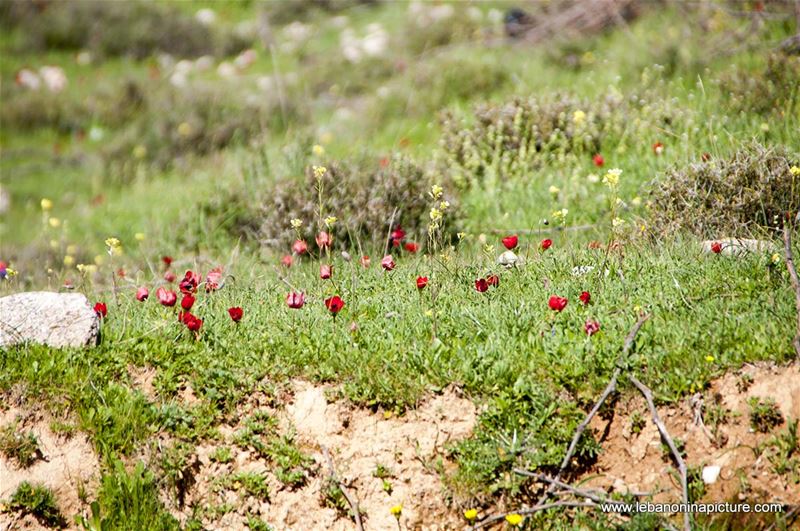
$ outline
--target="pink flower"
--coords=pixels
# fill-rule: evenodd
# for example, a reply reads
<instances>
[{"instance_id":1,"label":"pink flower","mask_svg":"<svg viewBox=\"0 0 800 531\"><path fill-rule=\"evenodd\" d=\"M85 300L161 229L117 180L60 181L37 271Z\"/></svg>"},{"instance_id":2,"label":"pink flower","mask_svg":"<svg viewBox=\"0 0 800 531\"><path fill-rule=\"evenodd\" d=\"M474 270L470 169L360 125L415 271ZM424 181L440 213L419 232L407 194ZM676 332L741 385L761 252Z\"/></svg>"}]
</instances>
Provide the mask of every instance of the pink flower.
<instances>
[{"instance_id":1,"label":"pink flower","mask_svg":"<svg viewBox=\"0 0 800 531\"><path fill-rule=\"evenodd\" d=\"M293 309L298 309L302 308L305 302L304 293L290 292L286 298L286 302L289 307Z\"/></svg>"},{"instance_id":2,"label":"pink flower","mask_svg":"<svg viewBox=\"0 0 800 531\"><path fill-rule=\"evenodd\" d=\"M386 255L381 261L381 265L384 270L386 271L390 271L394 269L396 264L395 263L392 256L390 255Z\"/></svg>"},{"instance_id":3,"label":"pink flower","mask_svg":"<svg viewBox=\"0 0 800 531\"><path fill-rule=\"evenodd\" d=\"M584 327L585 331L588 336L592 336L600 330L600 325L597 321L589 319L585 323Z\"/></svg>"},{"instance_id":4,"label":"pink flower","mask_svg":"<svg viewBox=\"0 0 800 531\"><path fill-rule=\"evenodd\" d=\"M164 280L170 283L174 282L176 280L176 276L173 272L169 271L166 271L164 275Z\"/></svg>"},{"instance_id":5,"label":"pink flower","mask_svg":"<svg viewBox=\"0 0 800 531\"><path fill-rule=\"evenodd\" d=\"M293 259L292 255L284 255L281 259L281 264L285 267L290 268L293 264Z\"/></svg>"},{"instance_id":6,"label":"pink flower","mask_svg":"<svg viewBox=\"0 0 800 531\"><path fill-rule=\"evenodd\" d=\"M136 299L141 302L144 302L149 296L149 292L147 288L145 287L141 287L137 289L136 295Z\"/></svg>"},{"instance_id":7,"label":"pink flower","mask_svg":"<svg viewBox=\"0 0 800 531\"><path fill-rule=\"evenodd\" d=\"M320 278L323 279L330 279L332 275L333 266L328 264L321 264L320 267Z\"/></svg>"},{"instance_id":8,"label":"pink flower","mask_svg":"<svg viewBox=\"0 0 800 531\"><path fill-rule=\"evenodd\" d=\"M292 250L294 254L299 255L306 253L308 248L307 243L303 240L295 240L292 246Z\"/></svg>"},{"instance_id":9,"label":"pink flower","mask_svg":"<svg viewBox=\"0 0 800 531\"><path fill-rule=\"evenodd\" d=\"M221 287L220 284L222 277L223 270L222 267L217 267L208 272L206 277L205 284L206 292L215 291Z\"/></svg>"},{"instance_id":10,"label":"pink flower","mask_svg":"<svg viewBox=\"0 0 800 531\"><path fill-rule=\"evenodd\" d=\"M332 236L325 231L320 231L315 238L317 245L320 249L324 249L329 247L332 243Z\"/></svg>"},{"instance_id":11,"label":"pink flower","mask_svg":"<svg viewBox=\"0 0 800 531\"><path fill-rule=\"evenodd\" d=\"M175 292L167 289L163 287L159 287L156 292L156 296L159 301L162 305L167 307L171 307L175 305L177 301L177 296Z\"/></svg>"}]
</instances>

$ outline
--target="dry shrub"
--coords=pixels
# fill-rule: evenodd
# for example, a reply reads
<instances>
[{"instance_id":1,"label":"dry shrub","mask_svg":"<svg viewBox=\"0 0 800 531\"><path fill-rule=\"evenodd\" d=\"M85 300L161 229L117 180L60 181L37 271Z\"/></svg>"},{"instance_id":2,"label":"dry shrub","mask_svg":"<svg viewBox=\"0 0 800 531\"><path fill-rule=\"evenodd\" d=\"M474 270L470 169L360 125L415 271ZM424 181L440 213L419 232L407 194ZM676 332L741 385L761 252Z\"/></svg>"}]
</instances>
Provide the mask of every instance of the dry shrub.
<instances>
[{"instance_id":1,"label":"dry shrub","mask_svg":"<svg viewBox=\"0 0 800 531\"><path fill-rule=\"evenodd\" d=\"M334 215L339 219L333 229L335 246L385 242L390 224L402 226L410 239L425 240L431 199L428 194L433 181L420 166L407 157L397 155L381 164L376 158L363 157L353 162L335 162L326 166L328 171L322 179L324 203L322 216ZM296 237L288 222L295 217L305 221L304 238L313 246L318 217L317 182L310 167L301 182L291 178L280 181L265 196L267 200L263 207L262 240L266 245L286 245ZM458 211L455 199L448 197L450 202L449 219L454 221Z\"/></svg>"},{"instance_id":2,"label":"dry shrub","mask_svg":"<svg viewBox=\"0 0 800 531\"><path fill-rule=\"evenodd\" d=\"M721 89L729 95L729 107L738 112L756 112L762 114L776 112L781 115L789 116L796 111L800 94L800 56L793 56L780 53L773 53L768 56L764 69L755 73L748 69L738 67L721 79Z\"/></svg>"},{"instance_id":3,"label":"dry shrub","mask_svg":"<svg viewBox=\"0 0 800 531\"><path fill-rule=\"evenodd\" d=\"M705 238L718 238L724 236L740 237L752 235L762 235L769 229L781 225L784 215L800 210L800 177L791 175L790 167L798 162L798 154L791 155L784 147L769 148L755 142L741 149L728 159L714 159L670 170L665 177L654 183L650 212L652 226L656 234L666 235L681 231L687 231Z\"/></svg>"}]
</instances>

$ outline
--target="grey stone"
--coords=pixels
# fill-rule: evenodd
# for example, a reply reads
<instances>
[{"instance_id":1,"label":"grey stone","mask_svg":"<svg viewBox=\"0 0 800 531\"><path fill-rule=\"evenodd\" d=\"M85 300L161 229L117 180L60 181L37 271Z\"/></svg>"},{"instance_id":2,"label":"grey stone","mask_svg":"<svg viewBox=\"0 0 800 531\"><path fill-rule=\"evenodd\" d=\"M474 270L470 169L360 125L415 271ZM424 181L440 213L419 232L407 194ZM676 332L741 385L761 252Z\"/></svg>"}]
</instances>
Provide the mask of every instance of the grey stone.
<instances>
[{"instance_id":1,"label":"grey stone","mask_svg":"<svg viewBox=\"0 0 800 531\"><path fill-rule=\"evenodd\" d=\"M98 340L100 327L100 319L84 295L77 293L66 294L50 292L24 292L0 298L0 348L27 343L37 343L55 347L78 347L96 345Z\"/></svg>"}]
</instances>

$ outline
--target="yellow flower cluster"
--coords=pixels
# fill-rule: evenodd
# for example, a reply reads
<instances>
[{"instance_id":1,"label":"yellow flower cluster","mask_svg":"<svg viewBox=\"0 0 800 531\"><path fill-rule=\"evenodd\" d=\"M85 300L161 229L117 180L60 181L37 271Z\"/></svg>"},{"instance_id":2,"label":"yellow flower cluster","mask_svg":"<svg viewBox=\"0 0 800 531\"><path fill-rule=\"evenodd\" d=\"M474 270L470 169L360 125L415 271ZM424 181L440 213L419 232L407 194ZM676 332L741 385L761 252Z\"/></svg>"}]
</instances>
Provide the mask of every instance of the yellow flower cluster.
<instances>
[{"instance_id":1,"label":"yellow flower cluster","mask_svg":"<svg viewBox=\"0 0 800 531\"><path fill-rule=\"evenodd\" d=\"M303 221L299 218L295 218L290 221L290 223L292 228L298 230L296 229L300 229L303 225Z\"/></svg>"},{"instance_id":2,"label":"yellow flower cluster","mask_svg":"<svg viewBox=\"0 0 800 531\"><path fill-rule=\"evenodd\" d=\"M790 169L790 172L792 176L800 176L800 166L793 165Z\"/></svg>"},{"instance_id":3,"label":"yellow flower cluster","mask_svg":"<svg viewBox=\"0 0 800 531\"><path fill-rule=\"evenodd\" d=\"M315 177L315 178L319 179L324 176L327 171L327 169L323 166L318 166L314 165L316 166L312 166L312 170Z\"/></svg>"},{"instance_id":4,"label":"yellow flower cluster","mask_svg":"<svg viewBox=\"0 0 800 531\"><path fill-rule=\"evenodd\" d=\"M585 122L586 117L586 113L584 111L580 110L576 110L573 114L573 121L576 125L580 126L581 125Z\"/></svg>"},{"instance_id":5,"label":"yellow flower cluster","mask_svg":"<svg viewBox=\"0 0 800 531\"><path fill-rule=\"evenodd\" d=\"M618 185L620 177L622 173L621 169L616 168L614 169L610 169L603 178L603 183L607 185L610 189L614 190Z\"/></svg>"},{"instance_id":6,"label":"yellow flower cluster","mask_svg":"<svg viewBox=\"0 0 800 531\"><path fill-rule=\"evenodd\" d=\"M334 216L327 216L324 222L326 226L330 228L331 227L337 222L337 218Z\"/></svg>"},{"instance_id":7,"label":"yellow flower cluster","mask_svg":"<svg viewBox=\"0 0 800 531\"><path fill-rule=\"evenodd\" d=\"M41 207L42 210L46 212L52 209L53 204L51 200L46 198L42 198L40 203Z\"/></svg>"}]
</instances>

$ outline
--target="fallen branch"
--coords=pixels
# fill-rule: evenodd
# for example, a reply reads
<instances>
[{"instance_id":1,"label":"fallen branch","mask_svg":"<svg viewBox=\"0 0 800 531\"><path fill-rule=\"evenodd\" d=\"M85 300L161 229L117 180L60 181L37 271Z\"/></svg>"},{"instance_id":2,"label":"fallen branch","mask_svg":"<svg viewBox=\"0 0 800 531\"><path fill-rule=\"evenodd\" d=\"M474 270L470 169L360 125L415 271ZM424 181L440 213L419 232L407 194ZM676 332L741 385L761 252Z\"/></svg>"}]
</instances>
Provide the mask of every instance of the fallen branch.
<instances>
[{"instance_id":1,"label":"fallen branch","mask_svg":"<svg viewBox=\"0 0 800 531\"><path fill-rule=\"evenodd\" d=\"M329 477L335 482L336 482L349 505L354 516L356 527L358 531L364 531L361 515L358 502L356 498L350 494L343 482L341 481L336 473L332 459L326 447L321 445L321 449L329 467Z\"/></svg>"},{"instance_id":2,"label":"fallen branch","mask_svg":"<svg viewBox=\"0 0 800 531\"><path fill-rule=\"evenodd\" d=\"M615 390L620 372L620 368L618 366L614 371L611 379L598 400L582 422L578 427L571 441L566 454L560 466L558 471L553 479L559 481L561 476L568 466L577 448L578 443L583 433L608 397ZM649 318L651 314L643 314L631 329L624 342L621 356L625 357L631 349L636 336L643 325ZM550 483L549 487L538 501L538 504L542 504L547 499L554 489L556 483Z\"/></svg>"},{"instance_id":3,"label":"fallen branch","mask_svg":"<svg viewBox=\"0 0 800 531\"><path fill-rule=\"evenodd\" d=\"M542 482L564 489L564 492L588 499L597 503L602 503L607 500L603 497L586 490L574 487L555 478L552 478L543 474L538 474L523 469L515 468L514 467L513 472L519 475L530 477Z\"/></svg>"},{"instance_id":4,"label":"fallen branch","mask_svg":"<svg viewBox=\"0 0 800 531\"><path fill-rule=\"evenodd\" d=\"M653 420L659 430L661 437L667 444L678 466L681 479L682 495L682 500L685 505L689 503L688 495L687 470L685 463L668 431L659 416L653 400L652 390L641 382L633 375L628 375L629 380L636 386L643 395L648 404L649 409ZM690 512L683 512L684 528L685 531L691 531Z\"/></svg>"},{"instance_id":5,"label":"fallen branch","mask_svg":"<svg viewBox=\"0 0 800 531\"><path fill-rule=\"evenodd\" d=\"M800 281L794 263L791 245L791 235L788 221L784 226L783 231L783 235L785 251L785 259L787 267L795 293L795 298L797 317L797 333L793 340L793 344L798 357L800 359Z\"/></svg>"},{"instance_id":6,"label":"fallen branch","mask_svg":"<svg viewBox=\"0 0 800 531\"><path fill-rule=\"evenodd\" d=\"M544 510L561 507L575 507L579 508L586 507L596 507L597 503L591 502L558 501L550 503L533 505L534 506L496 515L487 518L479 522L472 526L471 530L477 530L503 520L509 515L514 514L518 514L522 516L526 516Z\"/></svg>"}]
</instances>

